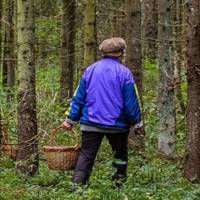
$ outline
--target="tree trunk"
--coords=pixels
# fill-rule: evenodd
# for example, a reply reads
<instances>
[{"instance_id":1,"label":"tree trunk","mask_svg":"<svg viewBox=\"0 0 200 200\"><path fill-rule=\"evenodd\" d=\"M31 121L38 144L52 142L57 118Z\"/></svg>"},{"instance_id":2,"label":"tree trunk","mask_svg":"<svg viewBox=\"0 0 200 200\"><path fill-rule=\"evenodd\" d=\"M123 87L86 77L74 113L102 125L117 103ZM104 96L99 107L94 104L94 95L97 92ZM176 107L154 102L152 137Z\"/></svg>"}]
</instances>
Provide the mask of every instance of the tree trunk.
<instances>
[{"instance_id":1,"label":"tree trunk","mask_svg":"<svg viewBox=\"0 0 200 200\"><path fill-rule=\"evenodd\" d=\"M123 37L121 38L126 37L126 27L124 26L125 22L125 13L126 15L125 8L126 4L125 1L127 0L114 0L116 1L112 1L112 7L110 7L111 11L109 12L113 13L111 15L112 32L112 36Z\"/></svg>"},{"instance_id":2,"label":"tree trunk","mask_svg":"<svg viewBox=\"0 0 200 200\"><path fill-rule=\"evenodd\" d=\"M159 108L158 115L159 122L158 147L159 152L162 157L169 158L174 157L175 153L176 134L176 122L175 105L174 82L174 77L173 54L173 18L174 6L173 2L166 0L160 0L158 3L159 23L158 34L159 46L158 51L158 55L160 74L159 98L158 107Z\"/></svg>"},{"instance_id":3,"label":"tree trunk","mask_svg":"<svg viewBox=\"0 0 200 200\"><path fill-rule=\"evenodd\" d=\"M2 27L2 19L1 21L3 14L2 15L3 11L2 7L3 3L4 2L0 1L0 71L1 73L2 65L2 46L3 48L2 41L2 34L3 34L2 29L3 25Z\"/></svg>"},{"instance_id":4,"label":"tree trunk","mask_svg":"<svg viewBox=\"0 0 200 200\"><path fill-rule=\"evenodd\" d=\"M177 111L180 113L184 114L185 112L185 107L184 103L181 89L181 85L182 79L181 74L183 70L183 66L182 62L185 60L183 50L184 48L182 43L183 27L183 1L181 0L175 0L176 4L175 21L175 26L174 31L175 39L174 44L175 42L175 57L174 61L175 73L175 91L176 97Z\"/></svg>"},{"instance_id":5,"label":"tree trunk","mask_svg":"<svg viewBox=\"0 0 200 200\"><path fill-rule=\"evenodd\" d=\"M187 33L186 37L187 47L187 56L188 66L187 70L188 88L188 95L187 118L187 140L186 155L184 169L184 174L191 182L200 181L200 122L200 14L199 16L200 10L200 4L199 0L191 0L186 4L187 14Z\"/></svg>"},{"instance_id":6,"label":"tree trunk","mask_svg":"<svg viewBox=\"0 0 200 200\"><path fill-rule=\"evenodd\" d=\"M12 0L5 0L6 4L5 4L7 8L5 14L5 20L6 22L5 27L4 46L4 56L3 67L5 70L7 74L6 81L5 85L7 93L7 99L10 100L11 100L12 96L11 91L14 86L15 82L15 62L14 43L14 25L13 21L14 11L14 1Z\"/></svg>"},{"instance_id":7,"label":"tree trunk","mask_svg":"<svg viewBox=\"0 0 200 200\"><path fill-rule=\"evenodd\" d=\"M60 86L60 98L61 102L65 102L68 98L73 96L73 85L74 69L75 63L74 65L75 45L75 1L68 0L64 0L63 3L63 8L64 12L63 19L63 34L62 38L61 57L61 65Z\"/></svg>"},{"instance_id":8,"label":"tree trunk","mask_svg":"<svg viewBox=\"0 0 200 200\"><path fill-rule=\"evenodd\" d=\"M6 90L7 84L7 70L8 70L6 65L4 63L4 55L2 57L2 54L4 54L4 53L5 43L4 45L5 39L4 40L5 34L5 22L3 23L2 19L5 18L6 12L7 11L3 9L3 8L7 6L6 2L7 4L6 0L2 0L4 1L1 1L2 6L2 11L1 26L2 26L1 29L1 38L2 42L1 40L2 43L1 48L2 52L1 51L2 60L2 85L4 90Z\"/></svg>"},{"instance_id":9,"label":"tree trunk","mask_svg":"<svg viewBox=\"0 0 200 200\"><path fill-rule=\"evenodd\" d=\"M76 4L76 27L75 48L75 61L76 65L74 67L74 83L75 89L78 84L82 75L83 66L84 58L84 28L83 23L84 13L83 11L85 7L85 5L83 1L80 1L80 2Z\"/></svg>"},{"instance_id":10,"label":"tree trunk","mask_svg":"<svg viewBox=\"0 0 200 200\"><path fill-rule=\"evenodd\" d=\"M158 3L157 1L159 0L145 0L144 2L145 6L144 21L144 33L145 45L144 43L145 48L144 51L145 57L152 59L150 60L155 60L157 57L157 43L158 25L158 11L157 7Z\"/></svg>"},{"instance_id":11,"label":"tree trunk","mask_svg":"<svg viewBox=\"0 0 200 200\"><path fill-rule=\"evenodd\" d=\"M126 22L128 26L127 27L127 33L126 37L127 43L126 64L130 68L134 75L135 80L137 85L140 98L142 97L142 90L143 92L142 83L143 76L142 59L141 40L141 5L139 1L126 0L128 1L126 2L127 8L127 17Z\"/></svg>"},{"instance_id":12,"label":"tree trunk","mask_svg":"<svg viewBox=\"0 0 200 200\"><path fill-rule=\"evenodd\" d=\"M96 13L97 11L96 21L99 23L96 23L97 41L98 46L105 38L109 38L112 37L113 31L111 20L111 17L112 13L109 9L112 5L111 0L106 0L108 1L103 0L99 0L96 6ZM99 53L98 47L96 50L97 52L97 56L98 54L100 58L102 56Z\"/></svg>"},{"instance_id":13,"label":"tree trunk","mask_svg":"<svg viewBox=\"0 0 200 200\"><path fill-rule=\"evenodd\" d=\"M17 167L17 171L19 174L34 175L38 170L38 162L39 164L38 155L37 127L36 110L36 105L35 82L35 77L34 54L34 4L33 6L34 1L30 0L17 0L17 36L18 52L17 56L18 74L18 79L19 83L17 96L18 100L17 114L18 142Z\"/></svg>"},{"instance_id":14,"label":"tree trunk","mask_svg":"<svg viewBox=\"0 0 200 200\"><path fill-rule=\"evenodd\" d=\"M127 29L127 33L126 37L127 43L127 48L126 63L127 65L131 70L134 75L134 76L139 93L139 97L142 103L142 93L143 89L142 84L143 75L142 60L141 38L141 5L140 1L136 1L128 0L126 2L127 19L126 17ZM131 130L130 133L129 142L129 146L134 149L143 149L144 147L144 135L145 133L143 129L143 132L142 137L135 134L133 130Z\"/></svg>"},{"instance_id":15,"label":"tree trunk","mask_svg":"<svg viewBox=\"0 0 200 200\"><path fill-rule=\"evenodd\" d=\"M2 122L1 109L0 111L0 157L1 155L2 141L3 136L2 129Z\"/></svg>"},{"instance_id":16,"label":"tree trunk","mask_svg":"<svg viewBox=\"0 0 200 200\"><path fill-rule=\"evenodd\" d=\"M125 18L125 8L124 10L125 4L124 0L114 0L116 1L110 0L106 0L108 1L102 0L98 0L97 2L96 9L97 17L96 15L96 20L98 23L96 24L97 36L97 44L100 44L104 39L114 37L122 37L124 38L126 33ZM98 48L97 50L97 54L99 54Z\"/></svg>"},{"instance_id":17,"label":"tree trunk","mask_svg":"<svg viewBox=\"0 0 200 200\"><path fill-rule=\"evenodd\" d=\"M96 61L96 1L94 0L86 0L85 12L84 21L84 68Z\"/></svg>"}]
</instances>

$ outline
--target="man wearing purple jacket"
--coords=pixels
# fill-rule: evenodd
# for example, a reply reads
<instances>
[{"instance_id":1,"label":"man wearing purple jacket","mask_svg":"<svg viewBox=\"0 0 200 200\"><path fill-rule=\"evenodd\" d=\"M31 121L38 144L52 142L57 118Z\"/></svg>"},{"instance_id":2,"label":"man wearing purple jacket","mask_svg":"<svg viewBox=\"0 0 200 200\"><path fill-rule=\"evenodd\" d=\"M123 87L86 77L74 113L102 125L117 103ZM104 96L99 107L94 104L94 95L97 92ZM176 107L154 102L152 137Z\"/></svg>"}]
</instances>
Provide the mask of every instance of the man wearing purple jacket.
<instances>
[{"instance_id":1,"label":"man wearing purple jacket","mask_svg":"<svg viewBox=\"0 0 200 200\"><path fill-rule=\"evenodd\" d=\"M89 179L96 156L104 136L107 138L112 148L114 156L113 167L116 168L116 172L113 177L113 180L126 179L127 173L128 149L127 147L129 130L131 125L135 125L142 124L141 115L141 109L140 109L136 86L131 71L125 66L120 63L126 47L125 41L121 38L112 38L104 40L100 45L99 49L102 54L102 59L87 67L81 79L78 87L73 98L66 118L63 123L63 127L70 130L74 124L80 121L82 136L82 143L80 155L77 162L73 179L73 183L86 184Z\"/></svg>"}]
</instances>

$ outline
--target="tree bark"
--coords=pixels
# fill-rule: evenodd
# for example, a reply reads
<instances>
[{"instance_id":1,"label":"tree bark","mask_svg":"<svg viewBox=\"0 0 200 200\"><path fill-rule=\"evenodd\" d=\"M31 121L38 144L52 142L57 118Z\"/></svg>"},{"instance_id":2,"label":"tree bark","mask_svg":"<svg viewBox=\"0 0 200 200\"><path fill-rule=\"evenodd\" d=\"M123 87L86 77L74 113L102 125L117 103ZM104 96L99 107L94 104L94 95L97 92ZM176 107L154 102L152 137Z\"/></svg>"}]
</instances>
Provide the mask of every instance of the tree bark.
<instances>
[{"instance_id":1,"label":"tree bark","mask_svg":"<svg viewBox=\"0 0 200 200\"><path fill-rule=\"evenodd\" d=\"M63 34L62 38L61 57L61 64L60 85L60 97L61 103L66 101L67 99L68 98L73 96L74 67L75 66L74 62L75 52L75 6L75 1L68 0L64 0L63 3L63 9L64 13L63 18Z\"/></svg>"},{"instance_id":2,"label":"tree bark","mask_svg":"<svg viewBox=\"0 0 200 200\"><path fill-rule=\"evenodd\" d=\"M127 42L126 59L126 64L130 69L132 72L134 76L139 93L139 97L141 102L142 102L142 93L143 89L142 82L143 76L142 59L141 38L141 5L140 1L137 1L127 0L126 3L127 19L126 17L127 29L127 33L126 38ZM144 147L144 138L145 132L143 128L143 132L144 133L139 136L135 134L133 130L130 131L129 142L129 146L134 149L143 149Z\"/></svg>"},{"instance_id":3,"label":"tree bark","mask_svg":"<svg viewBox=\"0 0 200 200\"><path fill-rule=\"evenodd\" d=\"M127 17L126 22L128 26L127 27L127 33L126 38L127 42L126 59L126 63L127 65L131 70L134 75L140 98L142 97L142 90L143 92L142 83L143 76L142 59L141 40L141 3L138 1L127 0L126 4L127 6Z\"/></svg>"},{"instance_id":4,"label":"tree bark","mask_svg":"<svg viewBox=\"0 0 200 200\"><path fill-rule=\"evenodd\" d=\"M150 60L155 60L157 57L158 48L157 44L158 28L158 10L157 8L158 4L158 0L145 0L144 2L145 6L144 21L144 36L145 42L144 47L145 45L144 53L145 57L152 59Z\"/></svg>"},{"instance_id":5,"label":"tree bark","mask_svg":"<svg viewBox=\"0 0 200 200\"><path fill-rule=\"evenodd\" d=\"M96 6L96 11L97 13L96 20L98 23L96 24L97 40L97 44L99 45L105 38L109 38L112 37L113 31L111 20L112 12L108 9L111 8L112 4L111 0L106 0L108 1L103 0L99 0ZM100 58L102 56L99 53L98 47L96 50L97 52L97 56L98 54Z\"/></svg>"},{"instance_id":6,"label":"tree bark","mask_svg":"<svg viewBox=\"0 0 200 200\"><path fill-rule=\"evenodd\" d=\"M3 67L5 70L7 74L5 86L7 94L7 99L10 100L11 100L13 95L12 95L11 91L14 86L15 82L15 58L14 47L15 49L14 40L14 24L13 20L14 12L14 1L12 0L6 0L5 3L5 4L7 8L5 14L5 22L6 20L5 27L4 46L4 56Z\"/></svg>"},{"instance_id":7,"label":"tree bark","mask_svg":"<svg viewBox=\"0 0 200 200\"><path fill-rule=\"evenodd\" d=\"M174 81L174 77L173 54L174 56L173 47L173 20L174 4L172 1L164 0L160 0L158 3L159 23L158 34L159 46L158 51L158 55L160 74L159 98L158 107L159 108L158 115L159 122L158 144L158 150L160 155L166 158L174 157L175 153L176 133L176 121L175 104Z\"/></svg>"},{"instance_id":8,"label":"tree bark","mask_svg":"<svg viewBox=\"0 0 200 200\"><path fill-rule=\"evenodd\" d=\"M184 114L185 112L185 107L182 93L181 89L181 85L182 79L181 74L183 70L183 61L185 61L183 49L184 49L183 40L183 17L183 1L181 0L175 0L176 5L175 19L175 26L174 30L175 42L174 40L175 46L175 57L174 61L175 73L175 91L176 97L177 111L180 113Z\"/></svg>"},{"instance_id":9,"label":"tree bark","mask_svg":"<svg viewBox=\"0 0 200 200\"><path fill-rule=\"evenodd\" d=\"M2 122L1 109L0 111L0 157L1 155L2 141L3 136L2 129Z\"/></svg>"},{"instance_id":10,"label":"tree bark","mask_svg":"<svg viewBox=\"0 0 200 200\"><path fill-rule=\"evenodd\" d=\"M18 140L17 167L17 172L20 174L30 175L34 175L38 170L38 162L39 164L38 155L38 150L37 129L36 106L35 81L34 51L34 1L30 0L17 0L17 39L18 51L17 55L18 77L18 81L19 83L17 95L18 102L17 113L17 120Z\"/></svg>"},{"instance_id":11,"label":"tree bark","mask_svg":"<svg viewBox=\"0 0 200 200\"><path fill-rule=\"evenodd\" d=\"M3 13L2 15L3 11L2 7L3 1L0 1L0 71L1 73L2 65L2 46L3 48L2 39L2 33L3 35L2 29L3 25L2 27L2 19Z\"/></svg>"},{"instance_id":12,"label":"tree bark","mask_svg":"<svg viewBox=\"0 0 200 200\"><path fill-rule=\"evenodd\" d=\"M96 1L94 0L86 0L85 12L84 21L84 68L96 61Z\"/></svg>"},{"instance_id":13,"label":"tree bark","mask_svg":"<svg viewBox=\"0 0 200 200\"><path fill-rule=\"evenodd\" d=\"M187 33L186 37L187 53L187 61L188 66L187 69L188 91L187 119L187 137L186 156L184 166L184 174L190 181L195 182L200 181L200 122L200 13L200 4L199 0L192 0L187 2L186 6L187 20L186 19L187 25Z\"/></svg>"}]
</instances>

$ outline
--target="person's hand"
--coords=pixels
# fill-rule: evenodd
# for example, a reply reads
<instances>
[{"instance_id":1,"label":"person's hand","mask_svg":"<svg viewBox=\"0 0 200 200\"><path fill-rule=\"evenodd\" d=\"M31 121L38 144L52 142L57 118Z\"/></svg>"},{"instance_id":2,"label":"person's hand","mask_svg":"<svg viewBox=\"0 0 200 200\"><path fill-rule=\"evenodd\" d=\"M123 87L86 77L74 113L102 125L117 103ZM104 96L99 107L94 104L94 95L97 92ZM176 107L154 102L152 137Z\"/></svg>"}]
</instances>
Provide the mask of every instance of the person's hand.
<instances>
[{"instance_id":1,"label":"person's hand","mask_svg":"<svg viewBox=\"0 0 200 200\"><path fill-rule=\"evenodd\" d=\"M72 125L66 121L65 120L62 124L62 128L67 129L65 130L71 131L72 129Z\"/></svg>"},{"instance_id":2,"label":"person's hand","mask_svg":"<svg viewBox=\"0 0 200 200\"><path fill-rule=\"evenodd\" d=\"M134 130L135 135L143 136L144 134L144 128L142 120L141 122L140 122L136 124L135 123Z\"/></svg>"},{"instance_id":3,"label":"person's hand","mask_svg":"<svg viewBox=\"0 0 200 200\"><path fill-rule=\"evenodd\" d=\"M144 134L144 128L142 127L138 128L136 128L134 129L135 135L143 136Z\"/></svg>"}]
</instances>

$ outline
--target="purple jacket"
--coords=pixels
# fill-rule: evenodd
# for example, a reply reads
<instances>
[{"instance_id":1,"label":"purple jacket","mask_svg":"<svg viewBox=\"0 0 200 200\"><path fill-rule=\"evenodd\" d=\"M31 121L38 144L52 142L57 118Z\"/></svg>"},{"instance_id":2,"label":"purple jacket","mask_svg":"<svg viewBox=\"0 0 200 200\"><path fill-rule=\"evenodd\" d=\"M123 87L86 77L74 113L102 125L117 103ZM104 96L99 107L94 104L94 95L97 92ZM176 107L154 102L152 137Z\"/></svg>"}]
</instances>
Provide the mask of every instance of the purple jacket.
<instances>
[{"instance_id":1,"label":"purple jacket","mask_svg":"<svg viewBox=\"0 0 200 200\"><path fill-rule=\"evenodd\" d=\"M69 110L67 114L68 119L75 121L80 121L81 124L85 124L98 127L107 128L126 128L137 123L141 122L141 112L137 95L137 91L133 77L131 72L128 68L121 64L119 59L117 58L107 56L98 61L87 68L84 73L70 105Z\"/></svg>"}]
</instances>

